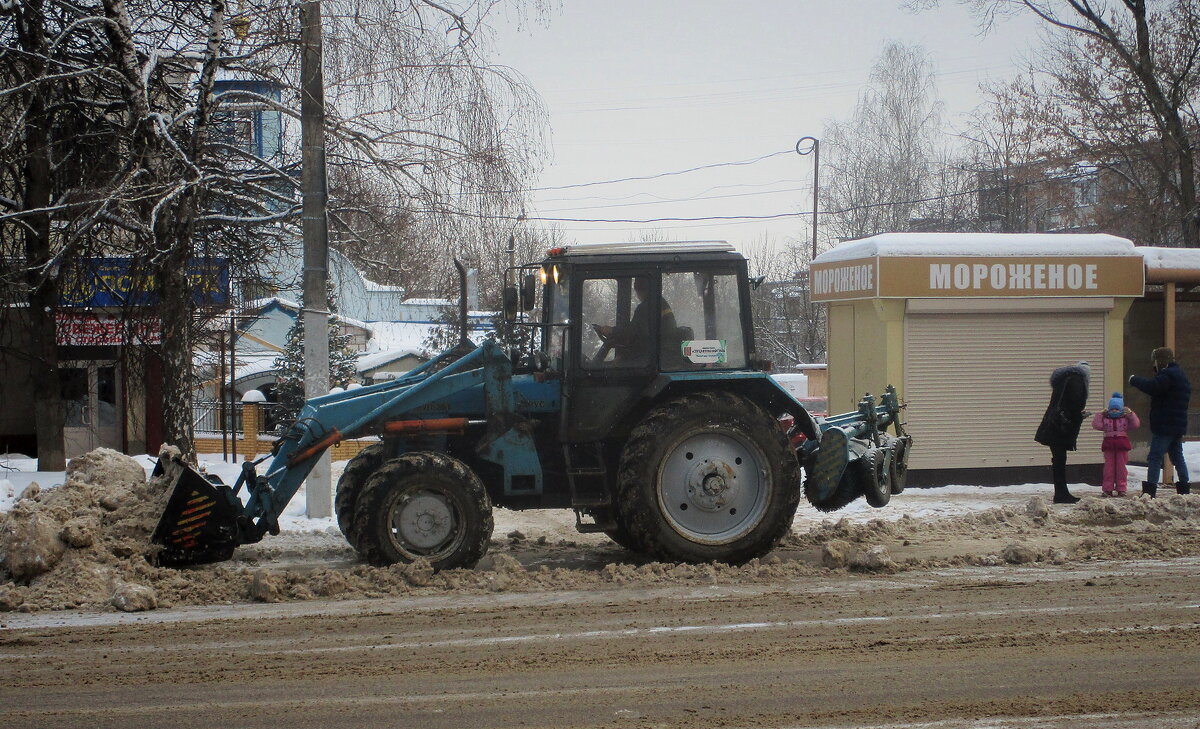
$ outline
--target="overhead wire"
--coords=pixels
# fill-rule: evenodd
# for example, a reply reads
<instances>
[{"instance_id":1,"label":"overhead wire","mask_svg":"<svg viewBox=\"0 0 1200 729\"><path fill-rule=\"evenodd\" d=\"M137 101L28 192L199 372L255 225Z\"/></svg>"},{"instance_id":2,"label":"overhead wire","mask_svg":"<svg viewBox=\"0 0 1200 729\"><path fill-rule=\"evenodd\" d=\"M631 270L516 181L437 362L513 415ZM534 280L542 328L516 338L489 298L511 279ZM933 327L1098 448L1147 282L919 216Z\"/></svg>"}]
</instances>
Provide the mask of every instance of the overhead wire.
<instances>
[{"instance_id":1,"label":"overhead wire","mask_svg":"<svg viewBox=\"0 0 1200 729\"><path fill-rule=\"evenodd\" d=\"M617 224L648 224L668 222L751 221L773 220L811 216L813 211L795 211L761 214L733 215L713 215L688 217L614 218L556 217L541 215L500 215L448 210L415 210L415 214L448 214L479 219L527 222ZM819 215L838 215L857 211L897 205L911 205L974 195L991 188L978 187L972 189L899 201L884 201L850 206L840 209L818 209ZM1067 173L1025 182L1013 183L1017 187L1025 187L1050 181L1081 178L1086 173Z\"/></svg>"},{"instance_id":2,"label":"overhead wire","mask_svg":"<svg viewBox=\"0 0 1200 729\"><path fill-rule=\"evenodd\" d=\"M765 191L725 194L726 195L698 195L685 198L674 198L646 201L572 207L568 208L559 208L541 211L545 213L550 213L574 210L588 210L605 209L681 203L709 200L728 199L733 198L761 196L784 193L804 192L813 189L809 186Z\"/></svg>"},{"instance_id":3,"label":"overhead wire","mask_svg":"<svg viewBox=\"0 0 1200 729\"><path fill-rule=\"evenodd\" d=\"M644 181L685 174L713 168L750 165L767 159L786 154L793 154L794 150L788 149L745 160L707 164L685 169L647 175L564 185L529 188L529 192L556 190L574 189L578 188L637 181Z\"/></svg>"}]
</instances>

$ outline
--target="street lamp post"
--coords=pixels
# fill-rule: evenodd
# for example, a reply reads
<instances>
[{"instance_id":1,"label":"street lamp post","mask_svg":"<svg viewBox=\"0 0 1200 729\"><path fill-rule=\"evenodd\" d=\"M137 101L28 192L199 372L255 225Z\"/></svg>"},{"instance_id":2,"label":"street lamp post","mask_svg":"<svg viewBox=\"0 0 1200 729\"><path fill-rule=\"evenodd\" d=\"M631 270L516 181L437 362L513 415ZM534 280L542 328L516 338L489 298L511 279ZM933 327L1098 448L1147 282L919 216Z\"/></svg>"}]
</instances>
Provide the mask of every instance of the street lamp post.
<instances>
[{"instance_id":1,"label":"street lamp post","mask_svg":"<svg viewBox=\"0 0 1200 729\"><path fill-rule=\"evenodd\" d=\"M801 156L812 154L814 158L813 171L813 198L812 221L812 248L811 255L814 260L817 256L817 234L819 187L819 140L811 136L805 136L798 140L794 150Z\"/></svg>"}]
</instances>

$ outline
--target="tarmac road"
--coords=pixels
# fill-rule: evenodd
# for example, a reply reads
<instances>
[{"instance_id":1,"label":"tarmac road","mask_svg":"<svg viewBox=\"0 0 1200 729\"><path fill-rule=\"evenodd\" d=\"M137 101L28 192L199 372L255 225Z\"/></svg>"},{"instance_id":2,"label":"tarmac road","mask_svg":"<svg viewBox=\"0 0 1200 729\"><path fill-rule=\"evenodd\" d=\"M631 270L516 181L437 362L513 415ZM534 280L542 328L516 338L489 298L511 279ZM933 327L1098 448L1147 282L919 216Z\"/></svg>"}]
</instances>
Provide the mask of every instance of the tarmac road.
<instances>
[{"instance_id":1,"label":"tarmac road","mask_svg":"<svg viewBox=\"0 0 1200 729\"><path fill-rule=\"evenodd\" d=\"M0 727L423 727L891 727L1020 729L1047 727L1200 729L1200 558L1176 560L917 571L891 576L834 575L786 584L614 588L585 592L449 595L416 598L186 608L131 616L112 613L0 614Z\"/></svg>"}]
</instances>

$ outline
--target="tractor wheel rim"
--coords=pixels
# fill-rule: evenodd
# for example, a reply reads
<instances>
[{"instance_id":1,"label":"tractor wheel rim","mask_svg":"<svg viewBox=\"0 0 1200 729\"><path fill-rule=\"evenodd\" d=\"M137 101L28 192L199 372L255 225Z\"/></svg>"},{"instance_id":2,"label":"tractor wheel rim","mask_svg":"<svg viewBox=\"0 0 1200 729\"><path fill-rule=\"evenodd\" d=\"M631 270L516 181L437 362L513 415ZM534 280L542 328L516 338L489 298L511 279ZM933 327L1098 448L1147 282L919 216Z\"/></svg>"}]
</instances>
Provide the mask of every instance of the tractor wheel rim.
<instances>
[{"instance_id":1,"label":"tractor wheel rim","mask_svg":"<svg viewBox=\"0 0 1200 729\"><path fill-rule=\"evenodd\" d=\"M690 541L706 544L723 544L742 538L760 523L766 510L771 486L765 456L759 447L751 441L726 433L701 431L687 434L669 449L661 464L658 475L658 494L660 508L671 528Z\"/></svg>"},{"instance_id":2,"label":"tractor wheel rim","mask_svg":"<svg viewBox=\"0 0 1200 729\"><path fill-rule=\"evenodd\" d=\"M447 494L434 490L423 490L405 496L397 501L390 518L392 536L400 550L415 556L430 556L446 551L457 540L460 517L453 502Z\"/></svg>"}]
</instances>

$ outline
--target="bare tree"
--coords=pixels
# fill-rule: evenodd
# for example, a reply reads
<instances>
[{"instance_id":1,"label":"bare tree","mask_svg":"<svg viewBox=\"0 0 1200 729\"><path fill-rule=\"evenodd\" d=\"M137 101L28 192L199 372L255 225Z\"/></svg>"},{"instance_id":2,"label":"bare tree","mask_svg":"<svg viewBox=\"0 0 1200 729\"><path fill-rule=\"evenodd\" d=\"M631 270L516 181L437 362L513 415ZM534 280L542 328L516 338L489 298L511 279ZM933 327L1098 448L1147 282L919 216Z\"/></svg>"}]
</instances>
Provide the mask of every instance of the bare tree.
<instances>
[{"instance_id":1,"label":"bare tree","mask_svg":"<svg viewBox=\"0 0 1200 729\"><path fill-rule=\"evenodd\" d=\"M960 0L974 9L986 29L1007 13L1030 12L1045 21L1048 30L1042 52L1029 63L1029 76L1011 85L1010 94L1018 113L1040 129L1044 155L1049 159L1096 165L1121 179L1128 205L1113 223L1126 225L1135 209L1143 218L1141 232L1164 244L1200 245L1200 215L1196 192L1197 93L1200 88L1200 1L1188 0Z\"/></svg>"},{"instance_id":2,"label":"bare tree","mask_svg":"<svg viewBox=\"0 0 1200 729\"><path fill-rule=\"evenodd\" d=\"M1030 202L1030 191L1043 177L1043 170L1038 164L1038 131L1027 118L1015 113L1016 105L1011 97L1009 85L992 85L983 87L986 101L970 114L966 130L960 134L965 143L963 166L973 176L980 200L980 229L987 232L1030 232L1036 230L1035 213Z\"/></svg>"},{"instance_id":3,"label":"bare tree","mask_svg":"<svg viewBox=\"0 0 1200 729\"><path fill-rule=\"evenodd\" d=\"M822 150L828 157L822 207L829 210L824 228L839 238L857 238L885 231L906 230L912 220L922 215L922 199L936 195L933 176L941 127L941 107L933 78L933 65L923 48L892 43L886 47L875 62L867 89L861 93L852 117L849 121L831 123L824 131Z\"/></svg>"},{"instance_id":4,"label":"bare tree","mask_svg":"<svg viewBox=\"0 0 1200 729\"><path fill-rule=\"evenodd\" d=\"M811 247L805 242L790 241L781 245L765 236L753 244L749 258L750 274L757 284L750 293L754 317L756 347L760 356L770 360L781 370L797 364L824 362L826 354L825 307L812 301L808 275L811 262Z\"/></svg>"},{"instance_id":5,"label":"bare tree","mask_svg":"<svg viewBox=\"0 0 1200 729\"><path fill-rule=\"evenodd\" d=\"M120 165L121 146L113 144L117 124L112 110L103 100L112 80L105 74L109 59L99 24L86 22L86 15L71 4L52 0L31 0L21 3L0 3L0 274L3 309L0 356L12 369L28 372L29 382L9 383L37 394L34 404L34 423L40 467L54 471L63 468L64 407L60 394L56 323L62 281L73 260L99 249L114 232L127 232L107 205L111 172Z\"/></svg>"},{"instance_id":6,"label":"bare tree","mask_svg":"<svg viewBox=\"0 0 1200 729\"><path fill-rule=\"evenodd\" d=\"M36 0L28 3L0 2L0 52L20 61L1 70L0 117L14 122L18 133L4 138L5 149L16 151L0 182L0 238L6 249L23 251L19 285L46 378L36 388L43 408L60 415L39 420L39 443L61 444L61 403L55 403L54 324L59 271L83 256L83 242L95 242L90 251L129 256L158 293L166 439L191 451L192 340L207 314L198 308L187 276L190 260L220 255L248 273L271 251L297 238L296 154L282 149L269 154L231 136L227 122L246 110L270 110L294 128L298 105L298 20L294 1L246 0L231 20L226 0L186 3L163 0ZM486 30L492 2L326 0L330 159L334 183L333 230L386 284L395 270L409 281L434 279L454 251L484 272L484 281L498 294L504 247L521 211L525 180L538 161L542 129L539 103L521 77L486 62ZM107 151L107 166L68 185L63 174L77 171L53 158L70 132L62 120L81 113L110 127L83 142ZM221 79L238 81L218 94ZM69 86L92 82L83 92Z\"/></svg>"},{"instance_id":7,"label":"bare tree","mask_svg":"<svg viewBox=\"0 0 1200 729\"><path fill-rule=\"evenodd\" d=\"M480 271L481 290L490 305L498 304L508 241L524 212L526 181L538 167L544 147L545 115L538 97L519 73L489 61L489 21L495 2L434 2L325 0L327 75L330 143L331 205L335 246L344 245L360 261L390 262L395 270L406 271L409 281L387 280L383 282L410 285L410 281L453 280L450 252ZM358 211L362 200L354 194L366 186L374 193L370 217ZM541 3L528 4L535 15L546 8Z\"/></svg>"}]
</instances>

